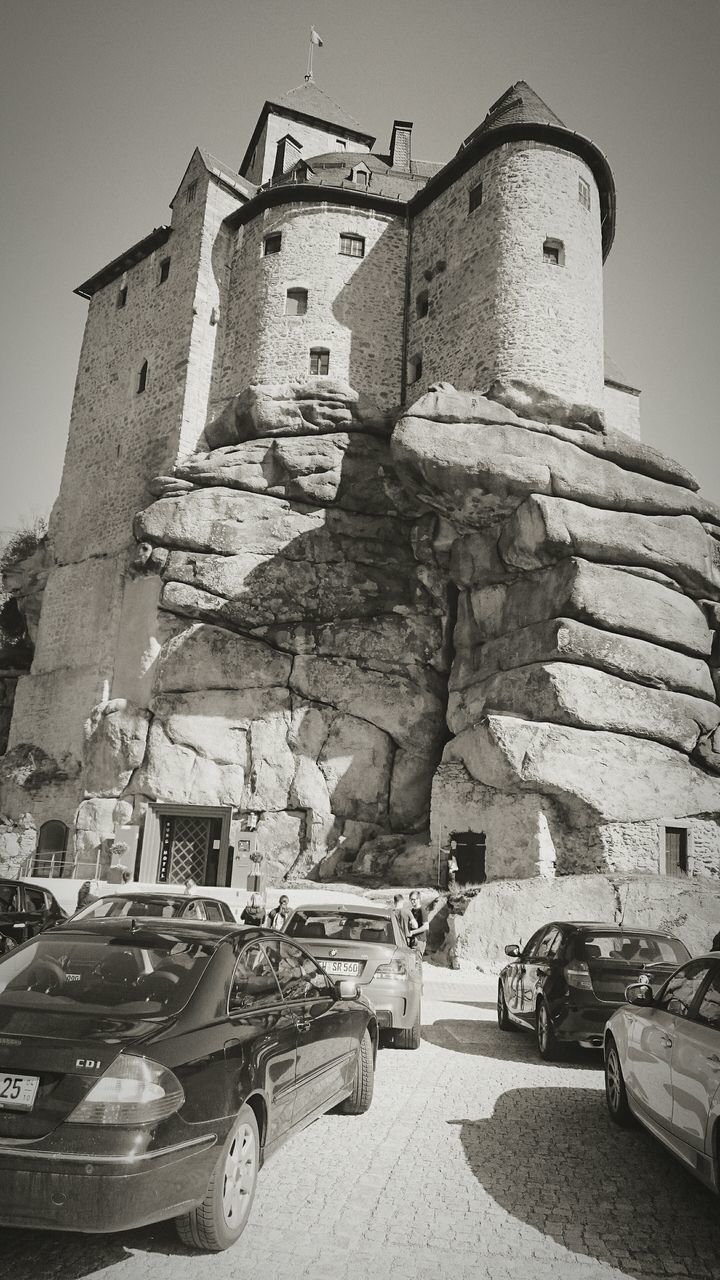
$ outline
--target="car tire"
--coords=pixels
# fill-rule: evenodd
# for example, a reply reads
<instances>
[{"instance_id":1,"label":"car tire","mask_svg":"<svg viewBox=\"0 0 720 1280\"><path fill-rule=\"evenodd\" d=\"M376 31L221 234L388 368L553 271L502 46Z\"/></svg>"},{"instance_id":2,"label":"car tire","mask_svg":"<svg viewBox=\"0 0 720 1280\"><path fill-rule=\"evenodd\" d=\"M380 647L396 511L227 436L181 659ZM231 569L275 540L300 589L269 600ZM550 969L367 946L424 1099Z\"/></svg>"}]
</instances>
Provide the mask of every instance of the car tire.
<instances>
[{"instance_id":1,"label":"car tire","mask_svg":"<svg viewBox=\"0 0 720 1280\"><path fill-rule=\"evenodd\" d=\"M629 1107L624 1079L620 1062L619 1052L613 1039L609 1038L605 1055L605 1086L606 1100L609 1117L613 1123L623 1128L633 1127L634 1117Z\"/></svg>"},{"instance_id":2,"label":"car tire","mask_svg":"<svg viewBox=\"0 0 720 1280\"><path fill-rule=\"evenodd\" d=\"M549 1007L545 999L539 1000L536 1009L535 1029L538 1052L541 1058L546 1061L557 1061L561 1055L561 1050L552 1025Z\"/></svg>"},{"instance_id":3,"label":"car tire","mask_svg":"<svg viewBox=\"0 0 720 1280\"><path fill-rule=\"evenodd\" d=\"M352 1094L338 1106L337 1111L342 1114L353 1115L358 1115L367 1111L370 1107L373 1095L374 1081L374 1068L373 1049L369 1031L365 1029L358 1051Z\"/></svg>"},{"instance_id":4,"label":"car tire","mask_svg":"<svg viewBox=\"0 0 720 1280\"><path fill-rule=\"evenodd\" d=\"M257 1121L251 1106L244 1105L239 1112L217 1160L204 1199L198 1207L175 1220L177 1232L183 1244L206 1251L222 1251L233 1245L242 1233L248 1221L255 1193L260 1153L260 1145Z\"/></svg>"},{"instance_id":5,"label":"car tire","mask_svg":"<svg viewBox=\"0 0 720 1280\"><path fill-rule=\"evenodd\" d=\"M511 1021L508 1010L502 982L499 982L498 986L497 1007L497 1021L499 1030L506 1032L510 1032L515 1030L515 1024Z\"/></svg>"}]
</instances>

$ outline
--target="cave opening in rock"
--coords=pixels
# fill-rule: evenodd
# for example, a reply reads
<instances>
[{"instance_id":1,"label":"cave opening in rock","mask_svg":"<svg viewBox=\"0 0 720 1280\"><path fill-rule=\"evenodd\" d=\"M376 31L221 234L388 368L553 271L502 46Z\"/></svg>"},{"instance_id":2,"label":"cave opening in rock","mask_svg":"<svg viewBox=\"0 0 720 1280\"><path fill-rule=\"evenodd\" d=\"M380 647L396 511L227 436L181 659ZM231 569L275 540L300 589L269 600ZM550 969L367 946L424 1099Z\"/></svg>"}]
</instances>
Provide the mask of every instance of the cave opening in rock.
<instances>
[{"instance_id":1,"label":"cave opening in rock","mask_svg":"<svg viewBox=\"0 0 720 1280\"><path fill-rule=\"evenodd\" d=\"M481 832L465 831L467 832L451 832L450 837L450 847L455 856L458 866L456 877L456 883L463 885L484 883L487 879L486 868L486 834Z\"/></svg>"}]
</instances>

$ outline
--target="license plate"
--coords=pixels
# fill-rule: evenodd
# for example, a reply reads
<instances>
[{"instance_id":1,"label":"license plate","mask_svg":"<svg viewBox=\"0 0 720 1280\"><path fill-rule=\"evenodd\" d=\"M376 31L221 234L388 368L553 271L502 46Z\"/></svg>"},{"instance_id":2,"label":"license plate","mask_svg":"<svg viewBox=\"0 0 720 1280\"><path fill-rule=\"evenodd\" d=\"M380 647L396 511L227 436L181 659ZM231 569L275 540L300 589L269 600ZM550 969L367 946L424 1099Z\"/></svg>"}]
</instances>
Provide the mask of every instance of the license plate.
<instances>
[{"instance_id":1,"label":"license plate","mask_svg":"<svg viewBox=\"0 0 720 1280\"><path fill-rule=\"evenodd\" d=\"M320 960L320 963L325 972L333 976L356 976L360 974L361 970L361 962L357 961L329 960Z\"/></svg>"},{"instance_id":2,"label":"license plate","mask_svg":"<svg viewBox=\"0 0 720 1280\"><path fill-rule=\"evenodd\" d=\"M28 1111L32 1109L39 1085L39 1077L0 1071L0 1108Z\"/></svg>"}]
</instances>

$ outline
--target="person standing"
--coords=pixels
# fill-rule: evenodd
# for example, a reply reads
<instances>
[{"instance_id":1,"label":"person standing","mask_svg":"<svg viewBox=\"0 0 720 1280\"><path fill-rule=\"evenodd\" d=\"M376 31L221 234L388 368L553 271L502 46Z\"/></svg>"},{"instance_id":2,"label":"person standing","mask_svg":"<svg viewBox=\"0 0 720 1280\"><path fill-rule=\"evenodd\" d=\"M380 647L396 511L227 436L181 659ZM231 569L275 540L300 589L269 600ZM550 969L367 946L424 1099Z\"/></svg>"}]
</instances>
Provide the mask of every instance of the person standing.
<instances>
[{"instance_id":1,"label":"person standing","mask_svg":"<svg viewBox=\"0 0 720 1280\"><path fill-rule=\"evenodd\" d=\"M712 941L710 950L714 952L720 952L720 929L715 935Z\"/></svg>"},{"instance_id":2,"label":"person standing","mask_svg":"<svg viewBox=\"0 0 720 1280\"><path fill-rule=\"evenodd\" d=\"M451 847L447 863L448 881L448 888L453 889L456 885L456 878L459 867L453 848Z\"/></svg>"},{"instance_id":3,"label":"person standing","mask_svg":"<svg viewBox=\"0 0 720 1280\"><path fill-rule=\"evenodd\" d=\"M394 905L394 913L400 928L401 933L405 942L409 945L410 937L410 929L414 923L411 919L409 909L405 903L404 895L401 892L394 895L393 903Z\"/></svg>"},{"instance_id":4,"label":"person standing","mask_svg":"<svg viewBox=\"0 0 720 1280\"><path fill-rule=\"evenodd\" d=\"M280 898L278 907L270 913L268 920L268 927L275 930L279 931L283 930L290 914L289 898L283 894Z\"/></svg>"},{"instance_id":5,"label":"person standing","mask_svg":"<svg viewBox=\"0 0 720 1280\"><path fill-rule=\"evenodd\" d=\"M428 914L421 904L420 894L416 891L412 891L409 896L410 905L409 920L409 945L422 956L426 950L429 928Z\"/></svg>"}]
</instances>

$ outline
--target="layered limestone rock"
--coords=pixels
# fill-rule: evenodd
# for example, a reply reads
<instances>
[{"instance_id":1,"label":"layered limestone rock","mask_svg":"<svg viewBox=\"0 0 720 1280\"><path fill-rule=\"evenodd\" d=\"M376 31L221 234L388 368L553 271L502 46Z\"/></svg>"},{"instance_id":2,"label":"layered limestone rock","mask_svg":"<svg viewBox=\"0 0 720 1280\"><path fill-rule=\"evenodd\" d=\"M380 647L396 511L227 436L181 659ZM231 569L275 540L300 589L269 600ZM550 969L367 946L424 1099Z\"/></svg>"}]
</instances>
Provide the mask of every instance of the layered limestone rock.
<instances>
[{"instance_id":1,"label":"layered limestone rock","mask_svg":"<svg viewBox=\"0 0 720 1280\"><path fill-rule=\"evenodd\" d=\"M532 875L613 867L659 869L662 824L691 832L697 827L696 867L716 873L720 865L720 753L716 628L720 620L720 512L684 470L652 449L573 417L572 424L518 417L518 405L529 412L533 400L497 387L497 400L439 385L422 398L396 426L392 454L410 496L439 517L437 529L459 594L449 686L448 725L453 734L434 779L433 826L438 840L450 830L484 833L488 875Z\"/></svg>"},{"instance_id":2,"label":"layered limestone rock","mask_svg":"<svg viewBox=\"0 0 720 1280\"><path fill-rule=\"evenodd\" d=\"M493 398L440 385L419 400L394 428L353 389L325 377L298 384L250 387L237 395L207 427L199 451L151 484L155 500L136 519L136 574L156 576L161 615L143 706L117 700L96 707L86 726L82 831L89 834L94 811L105 830L117 805L126 806L136 821L150 801L232 808L234 820L251 819L272 874L431 876L449 831L483 833L489 878L612 868L657 870L663 823L694 831L694 866L711 871L720 858L720 722L717 629L720 624L720 509L702 497L693 478L673 461L590 418L523 387L491 387ZM426 836L432 798L432 843Z\"/></svg>"},{"instance_id":3,"label":"layered limestone rock","mask_svg":"<svg viewBox=\"0 0 720 1280\"><path fill-rule=\"evenodd\" d=\"M154 661L152 690L146 710L110 702L96 709L86 727L85 777L89 796L118 796L139 814L149 802L231 807L241 821L250 818L271 874L334 866L372 838L423 831L428 825L432 780L445 738L448 658L447 568L423 534L423 511L400 483L389 448L390 422L351 388L323 377L301 384L251 387L237 395L206 429L201 449L151 485L156 500L136 517L137 572L161 576L160 610L172 620Z\"/></svg>"}]
</instances>

